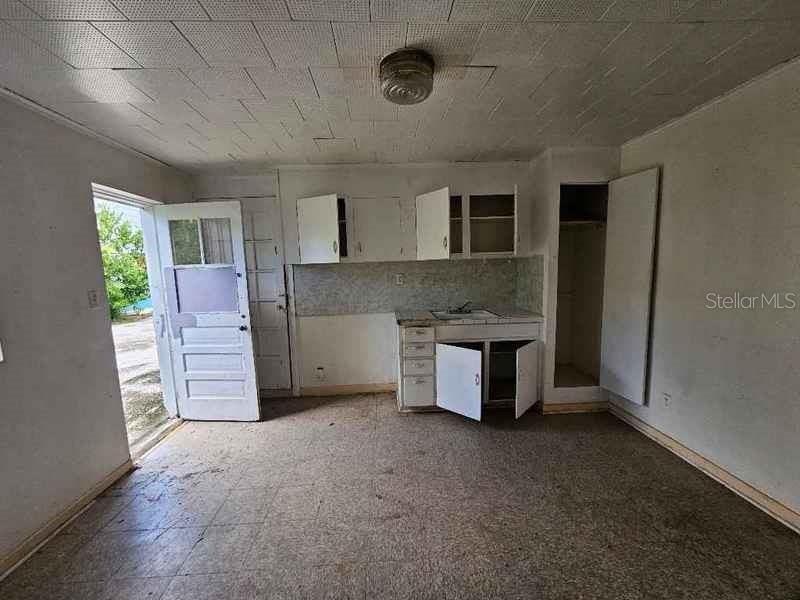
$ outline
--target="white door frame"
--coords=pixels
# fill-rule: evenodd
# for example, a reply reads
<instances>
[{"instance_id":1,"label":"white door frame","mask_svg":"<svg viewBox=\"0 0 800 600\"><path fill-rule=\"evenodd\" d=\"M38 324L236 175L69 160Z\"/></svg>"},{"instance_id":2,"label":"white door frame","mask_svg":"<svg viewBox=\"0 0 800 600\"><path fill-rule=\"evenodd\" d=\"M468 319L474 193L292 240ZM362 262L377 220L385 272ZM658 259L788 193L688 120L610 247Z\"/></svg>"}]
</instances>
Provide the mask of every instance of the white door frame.
<instances>
[{"instance_id":1,"label":"white door frame","mask_svg":"<svg viewBox=\"0 0 800 600\"><path fill-rule=\"evenodd\" d=\"M96 198L123 204L141 209L143 237L148 279L153 305L154 329L164 403L165 408L170 417L179 417L171 350L166 332L166 315L161 274L161 263L155 224L154 208L164 203L97 183L92 183L92 203Z\"/></svg>"}]
</instances>

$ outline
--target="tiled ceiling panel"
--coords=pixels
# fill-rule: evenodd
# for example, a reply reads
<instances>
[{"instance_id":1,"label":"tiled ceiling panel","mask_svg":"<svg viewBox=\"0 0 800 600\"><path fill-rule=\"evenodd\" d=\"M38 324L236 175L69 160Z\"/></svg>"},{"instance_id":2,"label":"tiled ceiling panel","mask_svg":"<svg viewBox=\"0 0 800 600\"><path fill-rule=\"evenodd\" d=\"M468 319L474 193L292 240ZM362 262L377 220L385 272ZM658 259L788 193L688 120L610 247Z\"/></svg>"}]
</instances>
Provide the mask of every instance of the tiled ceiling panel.
<instances>
[{"instance_id":1,"label":"tiled ceiling panel","mask_svg":"<svg viewBox=\"0 0 800 600\"><path fill-rule=\"evenodd\" d=\"M197 0L114 0L115 5L131 20L181 20L208 19L208 15Z\"/></svg>"},{"instance_id":2,"label":"tiled ceiling panel","mask_svg":"<svg viewBox=\"0 0 800 600\"><path fill-rule=\"evenodd\" d=\"M800 0L0 0L0 85L96 131L171 164L189 169L238 168L279 164L365 161L526 159L548 145L617 144L672 119L787 60L800 56ZM382 99L377 65L384 56L405 46L429 50L436 60L433 95L419 105L398 107Z\"/></svg>"},{"instance_id":3,"label":"tiled ceiling panel","mask_svg":"<svg viewBox=\"0 0 800 600\"><path fill-rule=\"evenodd\" d=\"M242 67L272 65L273 63L253 24L249 22L180 22L175 24L210 66L225 67Z\"/></svg>"},{"instance_id":4,"label":"tiled ceiling panel","mask_svg":"<svg viewBox=\"0 0 800 600\"><path fill-rule=\"evenodd\" d=\"M278 67L339 66L339 62L333 36L331 24L322 22L259 22L255 24L264 44Z\"/></svg>"},{"instance_id":5,"label":"tiled ceiling panel","mask_svg":"<svg viewBox=\"0 0 800 600\"><path fill-rule=\"evenodd\" d=\"M292 19L297 20L342 21L369 21L369 0L286 0Z\"/></svg>"},{"instance_id":6,"label":"tiled ceiling panel","mask_svg":"<svg viewBox=\"0 0 800 600\"><path fill-rule=\"evenodd\" d=\"M447 21L453 0L371 0L370 4L371 20L378 21Z\"/></svg>"},{"instance_id":7,"label":"tiled ceiling panel","mask_svg":"<svg viewBox=\"0 0 800 600\"><path fill-rule=\"evenodd\" d=\"M185 73L206 95L213 99L262 99L262 95L245 69L186 69Z\"/></svg>"},{"instance_id":8,"label":"tiled ceiling panel","mask_svg":"<svg viewBox=\"0 0 800 600\"><path fill-rule=\"evenodd\" d=\"M215 20L288 20L290 17L284 0L202 0L203 5L211 18Z\"/></svg>"},{"instance_id":9,"label":"tiled ceiling panel","mask_svg":"<svg viewBox=\"0 0 800 600\"><path fill-rule=\"evenodd\" d=\"M56 20L120 20L125 18L109 0L25 0L26 4L42 18Z\"/></svg>"},{"instance_id":10,"label":"tiled ceiling panel","mask_svg":"<svg viewBox=\"0 0 800 600\"><path fill-rule=\"evenodd\" d=\"M89 23L79 22L25 21L23 22L13 22L15 27L31 39L76 68L137 68L139 64Z\"/></svg>"},{"instance_id":11,"label":"tiled ceiling panel","mask_svg":"<svg viewBox=\"0 0 800 600\"><path fill-rule=\"evenodd\" d=\"M454 0L451 13L450 20L458 22L521 22L528 13L534 0Z\"/></svg>"},{"instance_id":12,"label":"tiled ceiling panel","mask_svg":"<svg viewBox=\"0 0 800 600\"><path fill-rule=\"evenodd\" d=\"M333 23L333 30L340 63L344 67L367 67L377 65L384 56L405 45L406 23Z\"/></svg>"},{"instance_id":13,"label":"tiled ceiling panel","mask_svg":"<svg viewBox=\"0 0 800 600\"><path fill-rule=\"evenodd\" d=\"M96 22L93 24L110 39L144 67L153 68L186 67L203 67L208 65L172 24L168 22Z\"/></svg>"}]
</instances>

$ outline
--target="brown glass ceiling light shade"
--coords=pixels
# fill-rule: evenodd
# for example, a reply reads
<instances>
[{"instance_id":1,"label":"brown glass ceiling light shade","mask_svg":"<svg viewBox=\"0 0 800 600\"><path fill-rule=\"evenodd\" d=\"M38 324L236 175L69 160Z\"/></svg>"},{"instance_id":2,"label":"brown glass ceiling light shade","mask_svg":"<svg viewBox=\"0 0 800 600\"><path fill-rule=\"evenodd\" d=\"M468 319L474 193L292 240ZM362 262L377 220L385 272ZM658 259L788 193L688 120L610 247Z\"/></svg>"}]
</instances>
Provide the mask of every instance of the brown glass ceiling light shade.
<instances>
[{"instance_id":1,"label":"brown glass ceiling light shade","mask_svg":"<svg viewBox=\"0 0 800 600\"><path fill-rule=\"evenodd\" d=\"M433 87L434 60L427 52L415 49L402 49L387 56L380 62L380 78L382 95L390 102L401 105L412 105L422 102L431 94Z\"/></svg>"}]
</instances>

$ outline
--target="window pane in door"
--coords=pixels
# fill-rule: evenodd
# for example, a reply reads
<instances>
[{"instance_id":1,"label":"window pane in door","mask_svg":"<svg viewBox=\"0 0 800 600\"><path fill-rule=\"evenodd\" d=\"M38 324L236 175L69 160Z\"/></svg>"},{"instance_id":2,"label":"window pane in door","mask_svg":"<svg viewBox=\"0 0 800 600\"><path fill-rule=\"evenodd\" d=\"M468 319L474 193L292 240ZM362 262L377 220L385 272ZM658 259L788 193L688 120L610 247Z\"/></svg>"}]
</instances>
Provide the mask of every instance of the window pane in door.
<instances>
[{"instance_id":1,"label":"window pane in door","mask_svg":"<svg viewBox=\"0 0 800 600\"><path fill-rule=\"evenodd\" d=\"M230 218L205 218L201 220L202 235L205 264L233 264L231 230Z\"/></svg>"},{"instance_id":2,"label":"window pane in door","mask_svg":"<svg viewBox=\"0 0 800 600\"><path fill-rule=\"evenodd\" d=\"M202 253L201 253L199 232L197 220L189 219L191 220L169 220L169 227L173 261L174 265L183 265L202 264Z\"/></svg>"}]
</instances>

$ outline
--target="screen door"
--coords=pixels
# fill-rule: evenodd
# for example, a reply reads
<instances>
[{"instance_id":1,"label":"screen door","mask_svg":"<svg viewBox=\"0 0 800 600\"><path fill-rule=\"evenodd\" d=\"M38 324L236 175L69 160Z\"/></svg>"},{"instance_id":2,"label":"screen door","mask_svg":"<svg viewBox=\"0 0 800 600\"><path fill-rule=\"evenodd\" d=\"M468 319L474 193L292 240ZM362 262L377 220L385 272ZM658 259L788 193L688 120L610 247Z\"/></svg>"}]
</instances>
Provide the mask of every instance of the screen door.
<instances>
[{"instance_id":1,"label":"screen door","mask_svg":"<svg viewBox=\"0 0 800 600\"><path fill-rule=\"evenodd\" d=\"M179 415L184 419L250 421L259 419L259 403L254 362L240 203L233 201L158 206L154 209L167 317L164 334L169 337Z\"/></svg>"}]
</instances>

